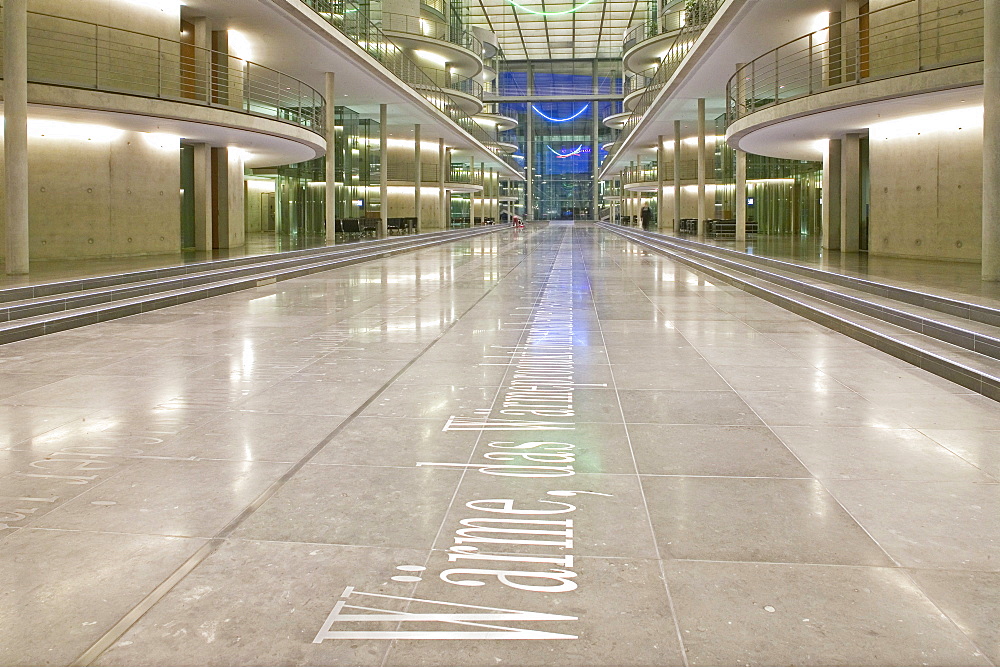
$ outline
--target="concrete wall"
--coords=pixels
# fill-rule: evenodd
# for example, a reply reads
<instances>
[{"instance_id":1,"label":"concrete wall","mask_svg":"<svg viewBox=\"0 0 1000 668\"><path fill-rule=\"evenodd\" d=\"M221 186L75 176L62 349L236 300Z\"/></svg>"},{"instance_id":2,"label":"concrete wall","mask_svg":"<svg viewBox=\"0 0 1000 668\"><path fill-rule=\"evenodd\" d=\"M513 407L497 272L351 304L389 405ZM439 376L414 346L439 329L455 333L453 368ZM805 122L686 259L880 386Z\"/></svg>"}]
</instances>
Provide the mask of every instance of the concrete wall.
<instances>
[{"instance_id":1,"label":"concrete wall","mask_svg":"<svg viewBox=\"0 0 1000 668\"><path fill-rule=\"evenodd\" d=\"M160 3L145 3L128 0L73 0L69 2L65 0L29 0L29 11L55 15L86 22L112 26L123 29L175 40L179 40L180 22L180 4L164 2Z\"/></svg>"},{"instance_id":2,"label":"concrete wall","mask_svg":"<svg viewBox=\"0 0 1000 668\"><path fill-rule=\"evenodd\" d=\"M933 131L886 139L873 134L870 139L871 213L869 241L871 254L906 257L975 261L981 258L982 194L982 139L980 127L965 130Z\"/></svg>"},{"instance_id":3,"label":"concrete wall","mask_svg":"<svg viewBox=\"0 0 1000 668\"><path fill-rule=\"evenodd\" d=\"M125 132L111 142L33 137L29 139L29 211L30 254L32 259L71 258L177 252L180 244L180 171L179 146L154 146L143 133Z\"/></svg>"}]
</instances>

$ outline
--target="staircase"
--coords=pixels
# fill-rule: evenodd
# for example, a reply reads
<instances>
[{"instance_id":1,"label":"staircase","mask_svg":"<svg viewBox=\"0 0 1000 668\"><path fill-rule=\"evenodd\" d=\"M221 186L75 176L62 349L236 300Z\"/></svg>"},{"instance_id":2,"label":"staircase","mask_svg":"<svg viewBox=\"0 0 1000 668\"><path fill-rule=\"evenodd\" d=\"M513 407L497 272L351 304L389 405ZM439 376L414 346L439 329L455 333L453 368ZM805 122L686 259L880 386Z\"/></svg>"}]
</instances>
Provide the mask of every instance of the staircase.
<instances>
[{"instance_id":1,"label":"staircase","mask_svg":"<svg viewBox=\"0 0 1000 668\"><path fill-rule=\"evenodd\" d=\"M453 231L447 231L278 253L196 263L132 272L4 289L0 290L0 344L16 341L241 290L392 255L495 232L502 228L486 227Z\"/></svg>"},{"instance_id":2,"label":"staircase","mask_svg":"<svg viewBox=\"0 0 1000 668\"><path fill-rule=\"evenodd\" d=\"M701 243L604 223L599 224L607 230L800 315L990 398L1000 401L1000 309L868 280L862 279Z\"/></svg>"}]
</instances>

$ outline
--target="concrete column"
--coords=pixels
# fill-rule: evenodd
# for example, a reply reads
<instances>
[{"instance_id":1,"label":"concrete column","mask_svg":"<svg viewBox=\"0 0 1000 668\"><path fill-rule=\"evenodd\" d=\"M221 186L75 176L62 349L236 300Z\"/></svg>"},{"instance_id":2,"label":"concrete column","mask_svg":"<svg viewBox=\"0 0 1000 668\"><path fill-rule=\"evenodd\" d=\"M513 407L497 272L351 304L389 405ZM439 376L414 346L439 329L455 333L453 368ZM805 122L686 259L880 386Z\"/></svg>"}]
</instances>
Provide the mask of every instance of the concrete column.
<instances>
[{"instance_id":1,"label":"concrete column","mask_svg":"<svg viewBox=\"0 0 1000 668\"><path fill-rule=\"evenodd\" d=\"M676 233L680 228L680 220L682 216L681 195L682 197L681 174L681 153L682 149L681 126L681 121L674 121L674 135L673 166L674 172L673 176L674 198L674 225L673 229Z\"/></svg>"},{"instance_id":2,"label":"concrete column","mask_svg":"<svg viewBox=\"0 0 1000 668\"><path fill-rule=\"evenodd\" d=\"M4 26L3 30L4 42L3 74L4 80L4 155L6 198L6 242L5 269L7 274L16 275L27 274L29 269L28 143L27 130L28 111L27 98L27 0L6 0L3 10Z\"/></svg>"},{"instance_id":3,"label":"concrete column","mask_svg":"<svg viewBox=\"0 0 1000 668\"><path fill-rule=\"evenodd\" d=\"M194 27L193 32L193 41L195 48L194 79L194 89L196 98L205 101L211 100L212 80L212 65L211 58L212 36L211 26L208 17L201 16L191 18L190 21Z\"/></svg>"},{"instance_id":4,"label":"concrete column","mask_svg":"<svg viewBox=\"0 0 1000 668\"><path fill-rule=\"evenodd\" d=\"M420 124L414 124L414 162L415 168L414 172L415 192L414 196L415 206L415 230L418 234L421 230L422 212L422 175L421 152L421 128Z\"/></svg>"},{"instance_id":5,"label":"concrete column","mask_svg":"<svg viewBox=\"0 0 1000 668\"><path fill-rule=\"evenodd\" d=\"M841 234L840 249L844 252L859 252L859 245L861 220L860 209L860 143L861 135L856 133L848 133L842 141L841 154L841 187L840 191L841 199Z\"/></svg>"},{"instance_id":6,"label":"concrete column","mask_svg":"<svg viewBox=\"0 0 1000 668\"><path fill-rule=\"evenodd\" d=\"M736 229L736 241L746 241L747 206L747 186L746 182L747 172L747 153L736 148L735 203Z\"/></svg>"},{"instance_id":7,"label":"concrete column","mask_svg":"<svg viewBox=\"0 0 1000 668\"><path fill-rule=\"evenodd\" d=\"M592 125L591 129L593 138L591 156L592 154L592 177L593 181L592 200L592 216L594 220L600 220L600 183L598 179L600 168L599 154L600 150L599 131L599 123L598 112L599 106L597 102L592 102L591 107ZM595 59L594 64L594 78L593 76L595 95L597 92L599 79L597 75L597 62Z\"/></svg>"},{"instance_id":8,"label":"concrete column","mask_svg":"<svg viewBox=\"0 0 1000 668\"><path fill-rule=\"evenodd\" d=\"M443 138L439 138L438 143L438 160L439 194L439 222L442 229L448 229L449 225L448 216L448 208L446 199L447 193L446 189L447 167L445 162L446 156L446 152L445 143Z\"/></svg>"},{"instance_id":9,"label":"concrete column","mask_svg":"<svg viewBox=\"0 0 1000 668\"><path fill-rule=\"evenodd\" d=\"M828 35L827 60L824 64L824 78L828 86L840 85L843 79L843 53L842 18L842 12L830 12L828 21L829 27Z\"/></svg>"},{"instance_id":10,"label":"concrete column","mask_svg":"<svg viewBox=\"0 0 1000 668\"><path fill-rule=\"evenodd\" d=\"M488 181L490 189L489 212L489 216L498 222L500 217L499 212L499 189L495 169L491 168L489 172L489 179Z\"/></svg>"},{"instance_id":11,"label":"concrete column","mask_svg":"<svg viewBox=\"0 0 1000 668\"><path fill-rule=\"evenodd\" d=\"M984 3L985 50L984 55L984 103L983 154L984 158L983 191L982 278L989 281L1000 281L1000 2L994 1Z\"/></svg>"},{"instance_id":12,"label":"concrete column","mask_svg":"<svg viewBox=\"0 0 1000 668\"><path fill-rule=\"evenodd\" d=\"M664 203L665 173L665 160L664 135L659 135L657 139L657 191L656 195L657 201L657 230L662 232L665 226L664 224L666 219Z\"/></svg>"},{"instance_id":13,"label":"concrete column","mask_svg":"<svg viewBox=\"0 0 1000 668\"><path fill-rule=\"evenodd\" d=\"M325 239L328 245L335 244L336 220L336 131L335 92L335 74L328 71L325 75L325 98L326 102L325 117L325 132L327 145L325 167L326 178L325 193Z\"/></svg>"},{"instance_id":14,"label":"concrete column","mask_svg":"<svg viewBox=\"0 0 1000 668\"><path fill-rule=\"evenodd\" d=\"M453 194L453 191L449 189L446 195L446 227L450 227L451 223L451 206ZM453 160L453 148L446 148L446 174L450 177L450 171Z\"/></svg>"},{"instance_id":15,"label":"concrete column","mask_svg":"<svg viewBox=\"0 0 1000 668\"><path fill-rule=\"evenodd\" d=\"M823 171L822 216L822 247L829 250L839 250L841 238L841 189L842 177L841 172L842 142L838 139L831 139L824 154Z\"/></svg>"},{"instance_id":16,"label":"concrete column","mask_svg":"<svg viewBox=\"0 0 1000 668\"><path fill-rule=\"evenodd\" d=\"M470 191L469 196L470 227L475 226L476 210L476 191ZM476 179L475 160L475 155L471 153L469 163L469 170L470 186L473 186Z\"/></svg>"},{"instance_id":17,"label":"concrete column","mask_svg":"<svg viewBox=\"0 0 1000 668\"><path fill-rule=\"evenodd\" d=\"M387 104L380 104L379 110L380 126L380 216L378 234L378 239L384 239L388 237L388 211L389 207L388 194L388 119Z\"/></svg>"},{"instance_id":18,"label":"concrete column","mask_svg":"<svg viewBox=\"0 0 1000 668\"><path fill-rule=\"evenodd\" d=\"M211 148L211 157L212 247L220 249L236 248L244 246L245 216L243 174L244 170L242 157L229 148Z\"/></svg>"},{"instance_id":19,"label":"concrete column","mask_svg":"<svg viewBox=\"0 0 1000 668\"><path fill-rule=\"evenodd\" d=\"M206 144L195 144L193 148L194 158L194 191L195 213L194 217L195 237L195 250L200 251L211 251L213 247L212 223L213 219L212 192L212 148Z\"/></svg>"},{"instance_id":20,"label":"concrete column","mask_svg":"<svg viewBox=\"0 0 1000 668\"><path fill-rule=\"evenodd\" d=\"M860 4L859 0L844 0L841 17L843 23L841 29L842 51L842 74L845 81L856 81L859 74L859 26Z\"/></svg>"},{"instance_id":21,"label":"concrete column","mask_svg":"<svg viewBox=\"0 0 1000 668\"><path fill-rule=\"evenodd\" d=\"M708 164L706 142L706 107L704 98L699 98L697 102L698 108L697 130L698 148L698 173L697 177L698 197L698 214L697 233L699 237L703 237L705 233L707 214L707 174Z\"/></svg>"},{"instance_id":22,"label":"concrete column","mask_svg":"<svg viewBox=\"0 0 1000 668\"><path fill-rule=\"evenodd\" d=\"M481 163L479 172L481 181L483 181L483 189L480 193L479 211L480 218L482 218L484 223L487 215L487 209L486 196L488 185L485 175L485 163Z\"/></svg>"},{"instance_id":23,"label":"concrete column","mask_svg":"<svg viewBox=\"0 0 1000 668\"><path fill-rule=\"evenodd\" d=\"M534 220L534 141L534 113L529 102L527 106L526 121L526 143L525 152L526 174L526 199L524 220ZM533 88L533 75L529 65L529 95Z\"/></svg>"}]
</instances>

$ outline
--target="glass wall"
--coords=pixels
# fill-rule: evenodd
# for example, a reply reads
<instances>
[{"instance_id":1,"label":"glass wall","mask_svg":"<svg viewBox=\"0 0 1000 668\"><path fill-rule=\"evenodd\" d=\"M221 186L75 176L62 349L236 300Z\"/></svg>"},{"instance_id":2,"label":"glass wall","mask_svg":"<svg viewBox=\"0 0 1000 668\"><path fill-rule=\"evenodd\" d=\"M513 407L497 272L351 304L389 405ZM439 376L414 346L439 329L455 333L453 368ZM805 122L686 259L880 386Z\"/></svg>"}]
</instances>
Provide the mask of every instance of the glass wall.
<instances>
[{"instance_id":1,"label":"glass wall","mask_svg":"<svg viewBox=\"0 0 1000 668\"><path fill-rule=\"evenodd\" d=\"M520 124L514 129L501 133L501 140L519 146L514 159L530 168L532 202L528 203L525 214L528 219L595 219L599 213L595 208L595 180L598 166L606 154L601 145L613 141L613 131L603 126L602 119L620 110L620 100L601 100L600 96L621 95L620 61L562 60L555 61L507 62L508 69L498 77L498 89L503 98L520 97L528 100L501 103L501 114L518 118Z\"/></svg>"},{"instance_id":2,"label":"glass wall","mask_svg":"<svg viewBox=\"0 0 1000 668\"><path fill-rule=\"evenodd\" d=\"M785 159L747 154L747 220L757 223L759 235L808 236L819 239L821 232L822 162ZM716 216L723 219L735 219L735 151L725 142L718 142L716 153Z\"/></svg>"}]
</instances>

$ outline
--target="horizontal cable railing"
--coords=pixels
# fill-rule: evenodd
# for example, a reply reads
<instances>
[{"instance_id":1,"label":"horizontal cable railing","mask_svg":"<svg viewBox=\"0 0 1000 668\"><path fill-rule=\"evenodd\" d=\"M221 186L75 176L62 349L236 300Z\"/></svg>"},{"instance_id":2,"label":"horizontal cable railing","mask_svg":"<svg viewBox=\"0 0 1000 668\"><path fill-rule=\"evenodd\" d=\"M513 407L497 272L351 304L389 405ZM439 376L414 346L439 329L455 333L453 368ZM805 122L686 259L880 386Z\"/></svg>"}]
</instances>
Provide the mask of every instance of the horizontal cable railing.
<instances>
[{"instance_id":1,"label":"horizontal cable railing","mask_svg":"<svg viewBox=\"0 0 1000 668\"><path fill-rule=\"evenodd\" d=\"M638 25L634 26L627 31L623 39L623 52L627 51L641 43L660 35L677 31L686 25L687 11L685 0L669 3L662 11L658 21L654 18L647 19ZM692 20L697 21L701 16L701 12L696 3L692 5Z\"/></svg>"},{"instance_id":2,"label":"horizontal cable railing","mask_svg":"<svg viewBox=\"0 0 1000 668\"><path fill-rule=\"evenodd\" d=\"M653 162L640 166L632 165L621 170L621 182L626 184L647 183L656 183L659 179L657 164ZM689 162L681 162L680 179L684 181L694 181L698 179L697 165ZM674 175L673 162L668 160L663 167L663 181L669 185L673 181Z\"/></svg>"},{"instance_id":3,"label":"horizontal cable railing","mask_svg":"<svg viewBox=\"0 0 1000 668\"><path fill-rule=\"evenodd\" d=\"M455 44L473 52L480 57L483 53L483 43L470 32L432 19L403 14L383 12L379 13L381 18L378 22L383 31L401 33L426 37Z\"/></svg>"},{"instance_id":4,"label":"horizontal cable railing","mask_svg":"<svg viewBox=\"0 0 1000 668\"><path fill-rule=\"evenodd\" d=\"M405 84L415 90L470 135L479 141L512 168L520 172L522 168L512 160L501 154L495 138L478 124L452 100L451 96L433 81L428 73L400 50L370 19L363 6L354 0L299 0L360 47Z\"/></svg>"},{"instance_id":5,"label":"horizontal cable railing","mask_svg":"<svg viewBox=\"0 0 1000 668\"><path fill-rule=\"evenodd\" d=\"M624 145L649 108L658 93L666 84L684 61L705 28L726 0L700 0L691 7L697 11L689 11L685 16L685 24L677 33L642 95L638 99L629 117L625 122L615 144L610 150L606 161L612 159Z\"/></svg>"},{"instance_id":6,"label":"horizontal cable railing","mask_svg":"<svg viewBox=\"0 0 1000 668\"><path fill-rule=\"evenodd\" d=\"M457 91L474 97L481 100L483 95L483 87L482 83L474 79L443 70L438 70L426 69L425 72L431 83L436 87L441 89ZM422 84L418 83L414 85L418 87Z\"/></svg>"},{"instance_id":7,"label":"horizontal cable railing","mask_svg":"<svg viewBox=\"0 0 1000 668\"><path fill-rule=\"evenodd\" d=\"M28 52L28 78L29 82L126 94L228 109L279 120L303 127L320 134L324 133L325 101L320 93L300 80L264 66L223 53L151 35L29 11L27 32Z\"/></svg>"},{"instance_id":8,"label":"horizontal cable railing","mask_svg":"<svg viewBox=\"0 0 1000 668\"><path fill-rule=\"evenodd\" d=\"M983 0L971 0L949 3L935 3L935 8L922 11L926 3L921 0L906 1L834 24L791 41L741 67L729 81L727 87L727 126L753 112L795 99L825 91L875 80L955 65L982 61L984 57Z\"/></svg>"}]
</instances>

